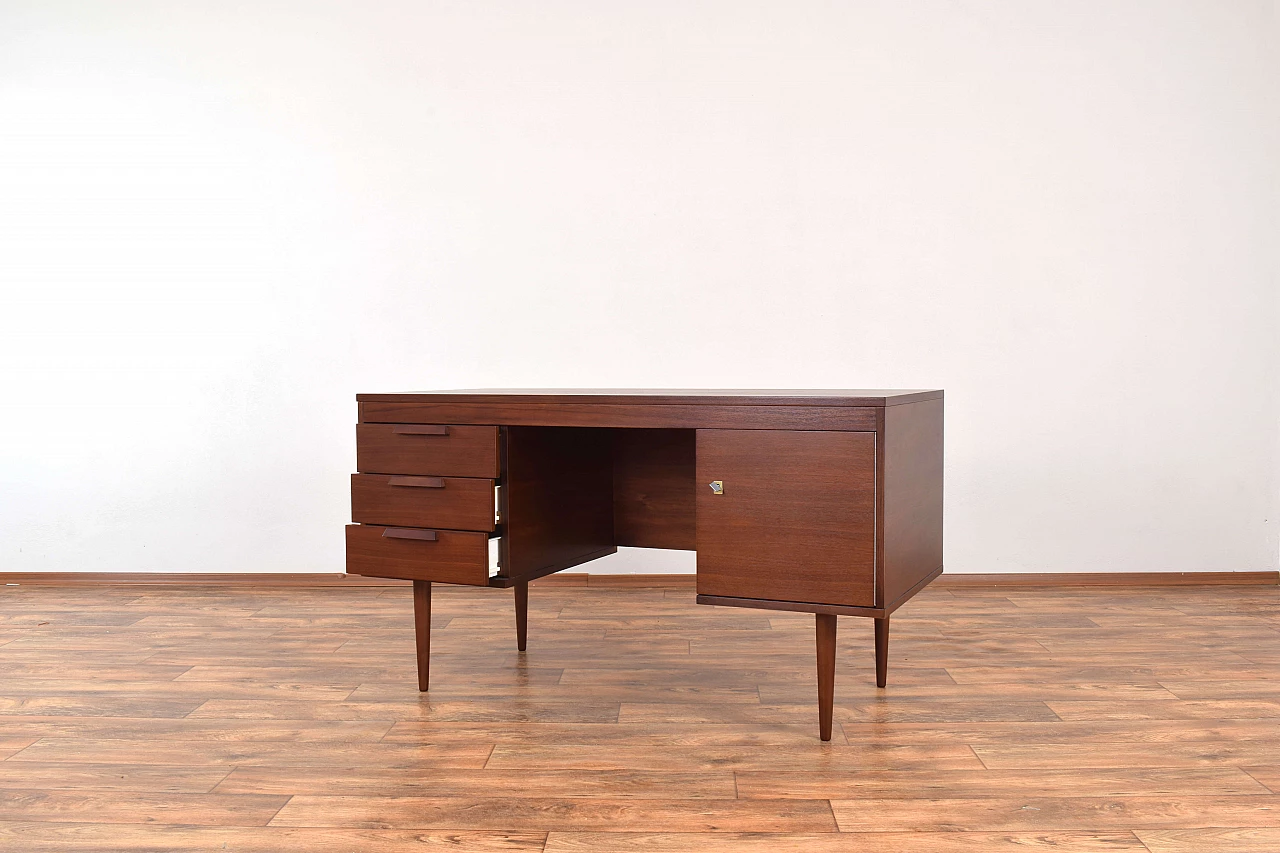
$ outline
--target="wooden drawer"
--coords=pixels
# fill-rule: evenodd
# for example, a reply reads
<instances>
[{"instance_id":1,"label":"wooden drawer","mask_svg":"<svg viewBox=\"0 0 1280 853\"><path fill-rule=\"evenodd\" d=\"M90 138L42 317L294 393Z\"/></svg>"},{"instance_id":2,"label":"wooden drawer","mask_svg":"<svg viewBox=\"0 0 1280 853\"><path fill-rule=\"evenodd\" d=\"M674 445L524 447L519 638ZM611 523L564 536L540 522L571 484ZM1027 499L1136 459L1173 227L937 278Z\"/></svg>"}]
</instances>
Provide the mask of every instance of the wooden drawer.
<instances>
[{"instance_id":1,"label":"wooden drawer","mask_svg":"<svg viewBox=\"0 0 1280 853\"><path fill-rule=\"evenodd\" d=\"M357 470L363 473L426 475L453 477L498 478L500 472L498 427L412 424L357 424Z\"/></svg>"},{"instance_id":2,"label":"wooden drawer","mask_svg":"<svg viewBox=\"0 0 1280 853\"><path fill-rule=\"evenodd\" d=\"M367 576L477 585L488 585L488 537L485 533L386 527L367 525L350 525L346 527L347 573Z\"/></svg>"},{"instance_id":3,"label":"wooden drawer","mask_svg":"<svg viewBox=\"0 0 1280 853\"><path fill-rule=\"evenodd\" d=\"M495 530L495 493L494 480L446 477L406 476L374 474L354 474L351 481L352 520L359 523L411 527L480 531Z\"/></svg>"}]
</instances>

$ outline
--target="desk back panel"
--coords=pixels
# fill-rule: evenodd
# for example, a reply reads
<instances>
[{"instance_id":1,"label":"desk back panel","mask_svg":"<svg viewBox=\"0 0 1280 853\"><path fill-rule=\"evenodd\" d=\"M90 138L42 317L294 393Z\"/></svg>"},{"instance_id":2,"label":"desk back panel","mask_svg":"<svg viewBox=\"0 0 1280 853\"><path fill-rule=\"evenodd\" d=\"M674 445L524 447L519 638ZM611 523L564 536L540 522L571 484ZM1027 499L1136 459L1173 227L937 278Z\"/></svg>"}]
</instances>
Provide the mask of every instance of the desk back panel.
<instances>
[{"instance_id":1,"label":"desk back panel","mask_svg":"<svg viewBox=\"0 0 1280 853\"><path fill-rule=\"evenodd\" d=\"M770 430L698 430L697 435L697 590L699 595L865 607L875 606L876 434L871 432L786 431ZM722 481L722 493L717 494L707 484Z\"/></svg>"},{"instance_id":2,"label":"desk back panel","mask_svg":"<svg viewBox=\"0 0 1280 853\"><path fill-rule=\"evenodd\" d=\"M612 433L608 430L579 428L506 426L503 504L501 508L503 539L500 575L510 578L536 577L576 565L616 551L614 539Z\"/></svg>"},{"instance_id":3,"label":"desk back panel","mask_svg":"<svg viewBox=\"0 0 1280 853\"><path fill-rule=\"evenodd\" d=\"M696 545L695 504L695 431L690 429L615 429L613 433L614 494L613 499L616 545L623 546L687 550L694 550Z\"/></svg>"}]
</instances>

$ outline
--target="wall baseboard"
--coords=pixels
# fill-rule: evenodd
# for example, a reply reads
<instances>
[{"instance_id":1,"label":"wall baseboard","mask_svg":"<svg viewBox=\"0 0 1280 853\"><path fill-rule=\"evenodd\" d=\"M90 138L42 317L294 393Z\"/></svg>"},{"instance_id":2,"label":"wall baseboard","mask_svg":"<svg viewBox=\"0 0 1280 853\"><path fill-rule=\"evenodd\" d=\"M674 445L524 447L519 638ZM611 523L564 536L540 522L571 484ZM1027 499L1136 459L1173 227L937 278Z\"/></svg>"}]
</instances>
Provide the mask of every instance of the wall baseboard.
<instances>
[{"instance_id":1,"label":"wall baseboard","mask_svg":"<svg viewBox=\"0 0 1280 853\"><path fill-rule=\"evenodd\" d=\"M140 586L232 586L313 588L318 587L376 587L409 586L409 581L365 577L336 573L107 573L85 572L0 572L0 584L59 586L135 585ZM943 574L932 585L952 589L1004 587L1116 587L1269 586L1280 585L1280 571L1255 571L1251 572L1182 572ZM597 574L564 572L531 581L533 585L556 586L630 588L695 588L696 574Z\"/></svg>"},{"instance_id":2,"label":"wall baseboard","mask_svg":"<svg viewBox=\"0 0 1280 853\"><path fill-rule=\"evenodd\" d=\"M949 588L1014 587L1135 587L1280 585L1280 571L1258 571L1242 572L1224 571L1220 572L1126 572L1104 573L1001 573L979 574L943 574L934 584Z\"/></svg>"},{"instance_id":3,"label":"wall baseboard","mask_svg":"<svg viewBox=\"0 0 1280 853\"><path fill-rule=\"evenodd\" d=\"M365 577L340 573L160 573L140 572L136 573L94 572L0 572L0 584L59 586L129 585L150 586L210 586L301 587L373 587L409 585L409 581Z\"/></svg>"}]
</instances>

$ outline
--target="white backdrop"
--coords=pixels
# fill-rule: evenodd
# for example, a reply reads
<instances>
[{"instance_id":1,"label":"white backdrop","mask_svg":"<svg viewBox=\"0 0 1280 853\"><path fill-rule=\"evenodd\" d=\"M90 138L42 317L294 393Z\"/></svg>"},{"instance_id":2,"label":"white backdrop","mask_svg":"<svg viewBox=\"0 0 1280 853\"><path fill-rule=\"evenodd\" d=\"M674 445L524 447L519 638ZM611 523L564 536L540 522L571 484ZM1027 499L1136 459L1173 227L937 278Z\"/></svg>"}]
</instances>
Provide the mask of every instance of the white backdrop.
<instances>
[{"instance_id":1,"label":"white backdrop","mask_svg":"<svg viewBox=\"0 0 1280 853\"><path fill-rule=\"evenodd\" d=\"M0 2L0 571L340 571L357 392L500 386L945 387L947 394L947 567L950 572L1275 569L1280 548L1280 154L1278 5L1270 0L993 0L913 2L314 2ZM596 564L639 571L691 568L691 558L640 552Z\"/></svg>"}]
</instances>

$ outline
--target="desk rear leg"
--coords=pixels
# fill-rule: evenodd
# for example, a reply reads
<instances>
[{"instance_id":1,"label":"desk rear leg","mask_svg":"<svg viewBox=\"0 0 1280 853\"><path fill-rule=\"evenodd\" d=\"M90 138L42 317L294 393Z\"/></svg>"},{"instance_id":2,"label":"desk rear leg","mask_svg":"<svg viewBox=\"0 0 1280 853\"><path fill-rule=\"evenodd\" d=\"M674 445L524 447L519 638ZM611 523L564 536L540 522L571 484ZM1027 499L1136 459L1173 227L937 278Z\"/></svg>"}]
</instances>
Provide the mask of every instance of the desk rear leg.
<instances>
[{"instance_id":1,"label":"desk rear leg","mask_svg":"<svg viewBox=\"0 0 1280 853\"><path fill-rule=\"evenodd\" d=\"M417 666L419 690L424 692L429 690L430 627L431 619L431 581L413 580L413 591Z\"/></svg>"},{"instance_id":2,"label":"desk rear leg","mask_svg":"<svg viewBox=\"0 0 1280 853\"><path fill-rule=\"evenodd\" d=\"M889 626L889 616L874 619L875 654L876 662L876 679L877 687L884 688L887 682L888 637Z\"/></svg>"},{"instance_id":3,"label":"desk rear leg","mask_svg":"<svg viewBox=\"0 0 1280 853\"><path fill-rule=\"evenodd\" d=\"M527 637L528 591L528 581L519 581L514 585L515 601L515 612L518 650L522 652L526 651Z\"/></svg>"}]
</instances>

